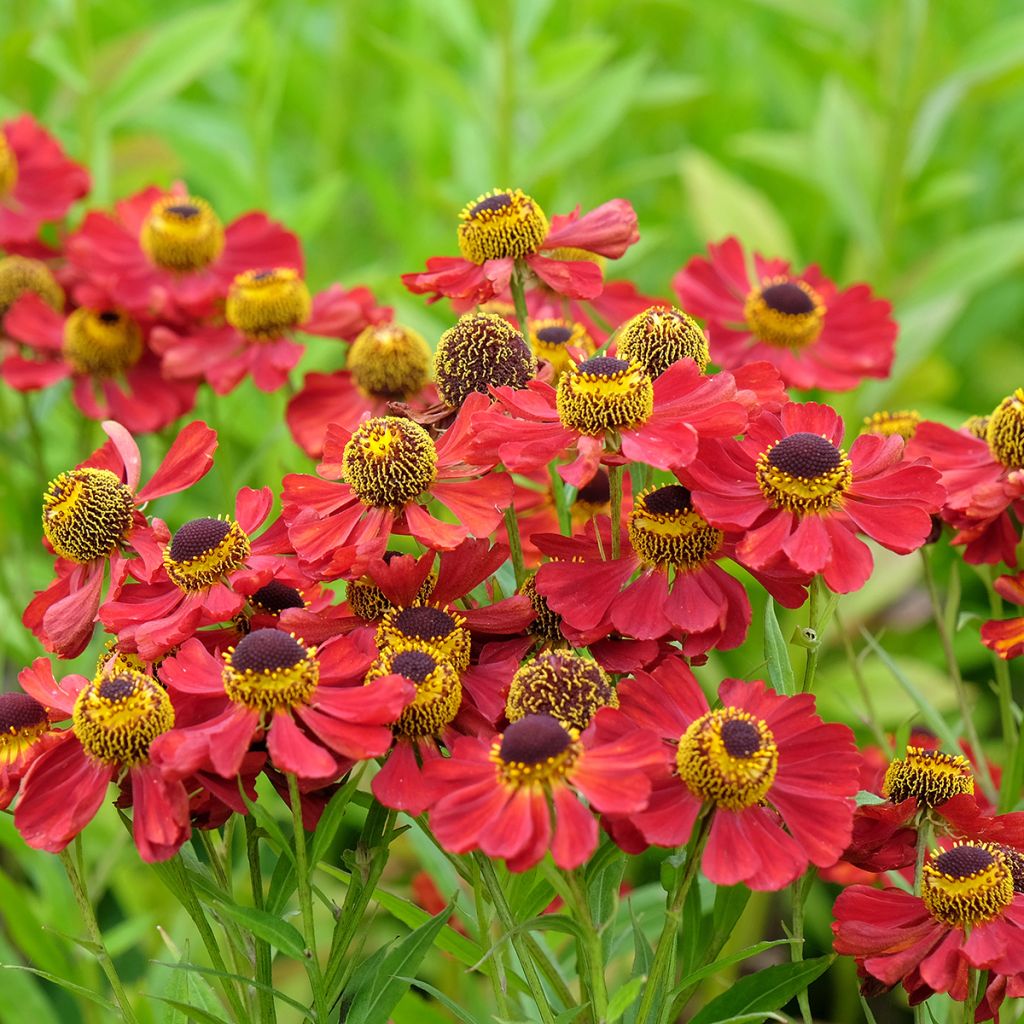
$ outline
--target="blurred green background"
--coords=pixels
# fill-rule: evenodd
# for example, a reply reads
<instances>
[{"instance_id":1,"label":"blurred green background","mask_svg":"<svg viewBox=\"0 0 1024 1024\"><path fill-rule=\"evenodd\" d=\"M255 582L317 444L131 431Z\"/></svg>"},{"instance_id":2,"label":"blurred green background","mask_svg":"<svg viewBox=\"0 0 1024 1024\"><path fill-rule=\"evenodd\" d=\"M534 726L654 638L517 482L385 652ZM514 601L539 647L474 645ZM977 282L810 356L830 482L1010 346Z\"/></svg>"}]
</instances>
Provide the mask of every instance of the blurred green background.
<instances>
[{"instance_id":1,"label":"blurred green background","mask_svg":"<svg viewBox=\"0 0 1024 1024\"><path fill-rule=\"evenodd\" d=\"M665 297L674 271L708 242L732 232L766 253L819 264L842 284L864 279L895 302L902 329L894 377L837 400L853 419L880 407L912 407L951 423L987 410L1024 378L1022 263L1024 259L1024 9L1014 0L930 4L924 0L676 0L585 0L322 2L295 0L235 0L202 6L177 0L1 0L0 5L0 120L29 110L94 174L93 204L104 205L147 184L183 179L226 219L258 206L302 236L311 283L366 284L433 340L451 320L444 303L430 308L401 289L398 274L420 268L429 255L455 253L455 217L465 202L493 186L522 186L551 214L624 195L638 210L642 240L611 272ZM0 657L6 684L40 648L18 623L31 591L48 583L51 564L39 547L39 497L46 479L81 459L101 438L59 388L32 400L44 438L41 467L32 453L21 397L0 394L5 440L0 456ZM247 385L223 400L205 395L196 411L223 432L217 470L188 496L163 502L158 513L171 520L226 511L238 485L277 485L283 472L308 466L282 428L283 395L261 396ZM908 672L943 708L952 709L932 632L906 632L924 621L918 560L891 558L863 592L844 603L848 622L873 621L903 634L892 640ZM46 856L20 857L35 885L19 896L0 868L1 961L20 955L57 971L67 943L38 931L65 899ZM139 903L142 873L130 868L120 889L107 864L100 877L116 910L122 951L141 941L152 956L154 918ZM51 1004L25 978L0 971L1 1023L27 1020L30 997L38 1024L89 1019L87 1005ZM845 663L837 647L822 666L826 714L858 719ZM966 673L984 685L990 672L974 621L957 638ZM893 728L911 714L883 668L869 665ZM338 366L339 348L314 342L301 369ZM720 666L740 673L759 660L757 627L748 650ZM149 473L167 444L147 438L142 446ZM20 844L4 824L0 837L10 852ZM969 606L979 590L964 572ZM96 827L119 837L116 820Z\"/></svg>"}]
</instances>

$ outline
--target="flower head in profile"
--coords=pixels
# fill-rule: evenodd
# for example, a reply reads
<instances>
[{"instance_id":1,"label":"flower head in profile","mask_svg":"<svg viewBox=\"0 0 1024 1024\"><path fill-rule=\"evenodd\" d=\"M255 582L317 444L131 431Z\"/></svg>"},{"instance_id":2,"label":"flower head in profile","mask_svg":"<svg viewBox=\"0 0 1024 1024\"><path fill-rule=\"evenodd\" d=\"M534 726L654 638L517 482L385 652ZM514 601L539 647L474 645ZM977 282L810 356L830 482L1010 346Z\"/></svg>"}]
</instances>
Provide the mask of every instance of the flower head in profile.
<instances>
[{"instance_id":1,"label":"flower head in profile","mask_svg":"<svg viewBox=\"0 0 1024 1024\"><path fill-rule=\"evenodd\" d=\"M713 361L730 370L752 360L767 360L777 366L787 386L845 391L854 387L865 378L884 378L889 374L898 327L891 315L891 303L875 297L866 283L841 290L814 265L796 273L788 262L754 254L752 269L738 239L731 237L709 248L710 259L696 256L674 277L673 285L685 310L706 321Z\"/></svg>"},{"instance_id":2,"label":"flower head in profile","mask_svg":"<svg viewBox=\"0 0 1024 1024\"><path fill-rule=\"evenodd\" d=\"M577 212L550 220L534 199L518 189L494 189L468 204L460 214L458 232L459 257L431 257L424 272L406 274L401 278L408 289L416 294L429 294L435 300L443 296L483 304L506 291L518 261L522 263L546 288L570 298L589 299L601 294L603 277L599 264L591 259L561 258L563 250L580 250L593 255L618 259L638 238L636 214L626 199L614 199L581 216Z\"/></svg>"},{"instance_id":3,"label":"flower head in profile","mask_svg":"<svg viewBox=\"0 0 1024 1024\"><path fill-rule=\"evenodd\" d=\"M0 810L5 810L17 795L21 779L35 759L55 742L60 742L60 734L53 729L54 713L59 721L64 715L46 707L28 694L20 691L0 692Z\"/></svg>"}]
</instances>

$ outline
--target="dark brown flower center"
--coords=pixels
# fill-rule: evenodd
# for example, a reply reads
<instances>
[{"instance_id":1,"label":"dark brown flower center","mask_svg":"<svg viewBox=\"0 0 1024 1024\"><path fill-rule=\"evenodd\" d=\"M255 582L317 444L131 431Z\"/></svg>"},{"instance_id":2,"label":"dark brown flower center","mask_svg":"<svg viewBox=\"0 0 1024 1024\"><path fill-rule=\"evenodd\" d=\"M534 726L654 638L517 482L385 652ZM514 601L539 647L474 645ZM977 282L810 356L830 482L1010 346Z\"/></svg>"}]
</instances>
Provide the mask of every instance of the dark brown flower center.
<instances>
[{"instance_id":1,"label":"dark brown flower center","mask_svg":"<svg viewBox=\"0 0 1024 1024\"><path fill-rule=\"evenodd\" d=\"M691 511L692 503L690 491L682 485L668 485L657 489L644 496L643 501L646 510L652 513L663 515L673 515Z\"/></svg>"},{"instance_id":2,"label":"dark brown flower center","mask_svg":"<svg viewBox=\"0 0 1024 1024\"><path fill-rule=\"evenodd\" d=\"M477 202L472 206L469 212L470 217L474 217L485 211L496 211L504 208L510 206L512 202L512 197L507 193L503 192L488 196Z\"/></svg>"},{"instance_id":3,"label":"dark brown flower center","mask_svg":"<svg viewBox=\"0 0 1024 1024\"><path fill-rule=\"evenodd\" d=\"M176 203L165 207L166 212L170 213L182 219L187 220L200 216L202 212L198 206L186 203Z\"/></svg>"},{"instance_id":4,"label":"dark brown flower center","mask_svg":"<svg viewBox=\"0 0 1024 1024\"><path fill-rule=\"evenodd\" d=\"M618 697L608 675L597 662L569 652L556 651L541 655L528 661L518 669L511 682L506 705L506 716L511 722L534 715L551 716L566 727L584 730L600 707L618 705Z\"/></svg>"},{"instance_id":5,"label":"dark brown flower center","mask_svg":"<svg viewBox=\"0 0 1024 1024\"><path fill-rule=\"evenodd\" d=\"M510 724L504 733L500 746L499 755L502 761L531 765L538 764L564 753L573 741L572 736L554 717L542 714L530 714Z\"/></svg>"},{"instance_id":6,"label":"dark brown flower center","mask_svg":"<svg viewBox=\"0 0 1024 1024\"><path fill-rule=\"evenodd\" d=\"M600 468L595 476L578 491L575 502L598 505L607 504L610 500L610 482L607 472Z\"/></svg>"},{"instance_id":7,"label":"dark brown flower center","mask_svg":"<svg viewBox=\"0 0 1024 1024\"><path fill-rule=\"evenodd\" d=\"M769 308L781 313L792 315L806 314L812 312L815 306L811 296L797 285L791 282L784 282L771 285L763 289L761 293L762 299Z\"/></svg>"},{"instance_id":8,"label":"dark brown flower center","mask_svg":"<svg viewBox=\"0 0 1024 1024\"><path fill-rule=\"evenodd\" d=\"M304 607L305 603L301 593L295 588L276 580L272 581L251 594L250 602L270 614L278 614L288 608L299 608Z\"/></svg>"},{"instance_id":9,"label":"dark brown flower center","mask_svg":"<svg viewBox=\"0 0 1024 1024\"><path fill-rule=\"evenodd\" d=\"M573 332L570 328L561 326L552 326L539 329L536 333L537 338L548 344L563 345L567 343L572 336Z\"/></svg>"},{"instance_id":10,"label":"dark brown flower center","mask_svg":"<svg viewBox=\"0 0 1024 1024\"><path fill-rule=\"evenodd\" d=\"M47 722L46 708L26 694L18 692L0 693L0 739L6 733L13 733L24 729L42 725Z\"/></svg>"},{"instance_id":11,"label":"dark brown flower center","mask_svg":"<svg viewBox=\"0 0 1024 1024\"><path fill-rule=\"evenodd\" d=\"M841 451L823 436L807 432L798 432L781 439L768 453L767 459L772 466L795 477L813 478L821 476L839 467L842 459Z\"/></svg>"},{"instance_id":12,"label":"dark brown flower center","mask_svg":"<svg viewBox=\"0 0 1024 1024\"><path fill-rule=\"evenodd\" d=\"M760 750L762 741L760 732L750 721L739 719L730 719L723 724L721 730L721 738L727 753L735 758L749 758Z\"/></svg>"},{"instance_id":13,"label":"dark brown flower center","mask_svg":"<svg viewBox=\"0 0 1024 1024\"><path fill-rule=\"evenodd\" d=\"M248 671L263 673L294 667L308 655L306 650L292 635L276 629L264 628L252 632L240 640L230 658L231 667L240 672Z\"/></svg>"},{"instance_id":14,"label":"dark brown flower center","mask_svg":"<svg viewBox=\"0 0 1024 1024\"><path fill-rule=\"evenodd\" d=\"M391 668L393 672L403 676L415 683L423 683L427 677L437 666L438 662L434 657L423 651L412 650L399 653L391 661Z\"/></svg>"},{"instance_id":15,"label":"dark brown flower center","mask_svg":"<svg viewBox=\"0 0 1024 1024\"><path fill-rule=\"evenodd\" d=\"M177 562L185 562L199 557L215 548L228 534L231 528L231 522L209 517L203 517L188 521L175 532L170 547L170 557Z\"/></svg>"},{"instance_id":16,"label":"dark brown flower center","mask_svg":"<svg viewBox=\"0 0 1024 1024\"><path fill-rule=\"evenodd\" d=\"M450 635L456 628L456 623L452 617L440 609L429 606L403 608L394 618L394 626L404 635L411 638L427 640L444 638Z\"/></svg>"},{"instance_id":17,"label":"dark brown flower center","mask_svg":"<svg viewBox=\"0 0 1024 1024\"><path fill-rule=\"evenodd\" d=\"M962 845L951 849L939 855L933 862L938 871L955 878L967 878L990 866L995 859L991 853L979 846L971 845Z\"/></svg>"},{"instance_id":18,"label":"dark brown flower center","mask_svg":"<svg viewBox=\"0 0 1024 1024\"><path fill-rule=\"evenodd\" d=\"M593 376L610 377L623 372L629 368L629 363L623 360L607 356L597 356L589 359L578 365L579 374L588 374Z\"/></svg>"}]
</instances>

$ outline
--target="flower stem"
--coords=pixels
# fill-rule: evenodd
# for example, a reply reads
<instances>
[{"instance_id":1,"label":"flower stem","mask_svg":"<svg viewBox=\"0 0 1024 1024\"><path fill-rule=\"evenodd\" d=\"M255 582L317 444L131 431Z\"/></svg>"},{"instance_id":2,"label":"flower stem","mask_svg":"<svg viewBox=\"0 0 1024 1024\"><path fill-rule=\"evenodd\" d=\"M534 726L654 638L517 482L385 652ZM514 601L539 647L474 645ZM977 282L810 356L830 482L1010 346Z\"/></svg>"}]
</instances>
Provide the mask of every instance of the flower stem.
<instances>
[{"instance_id":1,"label":"flower stem","mask_svg":"<svg viewBox=\"0 0 1024 1024\"><path fill-rule=\"evenodd\" d=\"M560 532L565 536L571 536L571 513L566 500L566 486L559 475L556 467L553 462L549 467L552 491L559 523Z\"/></svg>"},{"instance_id":2,"label":"flower stem","mask_svg":"<svg viewBox=\"0 0 1024 1024\"><path fill-rule=\"evenodd\" d=\"M528 349L530 348L529 335L528 308L526 301L523 275L524 269L522 262L517 259L509 284L516 316L520 330Z\"/></svg>"},{"instance_id":3,"label":"flower stem","mask_svg":"<svg viewBox=\"0 0 1024 1024\"><path fill-rule=\"evenodd\" d=\"M793 883L793 897L792 906L793 924L791 938L791 959L794 964L803 961L804 931L804 914L806 899L815 876L813 868ZM811 1015L807 987L798 994L798 1003L804 1024L812 1024L813 1019Z\"/></svg>"},{"instance_id":4,"label":"flower stem","mask_svg":"<svg viewBox=\"0 0 1024 1024\"><path fill-rule=\"evenodd\" d=\"M474 860L470 860L472 875L471 881L474 895L477 924L477 941L481 949L488 950L492 944L490 934L489 919L483 897L484 888L480 880L479 864ZM502 966L497 956L490 956L485 960L484 968L490 980L494 993L498 1014L503 1019L512 1019L513 1015L511 1003L506 989L507 982L503 975Z\"/></svg>"},{"instance_id":5,"label":"flower stem","mask_svg":"<svg viewBox=\"0 0 1024 1024\"><path fill-rule=\"evenodd\" d=\"M822 576L817 574L811 582L809 589L809 608L808 631L814 636L808 636L807 652L801 692L806 693L811 691L816 673L823 632L827 626L835 607L835 602L827 602L824 592L826 588Z\"/></svg>"},{"instance_id":6,"label":"flower stem","mask_svg":"<svg viewBox=\"0 0 1024 1024\"><path fill-rule=\"evenodd\" d=\"M259 1017L261 1024L276 1024L276 1008L273 991L272 962L269 942L254 935L256 978L261 984L257 993L259 1004ZM259 833L251 814L246 814L244 818L246 831L246 842L251 888L254 907L262 912L265 908L261 866L259 856Z\"/></svg>"},{"instance_id":7,"label":"flower stem","mask_svg":"<svg viewBox=\"0 0 1024 1024\"><path fill-rule=\"evenodd\" d=\"M604 955L601 939L593 920L584 886L578 869L574 871L564 871L563 876L571 893L575 918L582 928L586 939L579 942L587 972L580 971L583 991L589 997L593 1020L602 1022L607 1014L608 1002L607 987L604 974Z\"/></svg>"},{"instance_id":8,"label":"flower stem","mask_svg":"<svg viewBox=\"0 0 1024 1024\"><path fill-rule=\"evenodd\" d=\"M303 925L303 934L306 945L305 955L307 962L306 967L312 989L318 1024L326 1024L328 1017L327 1003L318 956L313 914L312 893L306 843L306 835L302 820L301 799L297 777L292 773L287 773L289 797L292 811L298 893Z\"/></svg>"},{"instance_id":9,"label":"flower stem","mask_svg":"<svg viewBox=\"0 0 1024 1024\"><path fill-rule=\"evenodd\" d=\"M513 505L509 504L504 511L504 519L509 545L510 554L514 571L517 590L521 587L525 579L526 573L521 539L516 511Z\"/></svg>"},{"instance_id":10,"label":"flower stem","mask_svg":"<svg viewBox=\"0 0 1024 1024\"><path fill-rule=\"evenodd\" d=\"M97 948L95 955L110 985L121 1012L122 1019L130 1024L137 1024L137 1018L129 1000L123 984L107 949L87 892L85 882L75 865L71 856L66 849L59 852L59 857L68 877L75 899L91 940Z\"/></svg>"},{"instance_id":11,"label":"flower stem","mask_svg":"<svg viewBox=\"0 0 1024 1024\"><path fill-rule=\"evenodd\" d=\"M686 897L695 878L708 837L713 815L712 809L706 807L702 813L689 845L684 870L674 889L667 897L665 922L657 944L654 959L635 1020L654 1023L651 1013L656 998L666 996L669 988L674 980L676 951Z\"/></svg>"},{"instance_id":12,"label":"flower stem","mask_svg":"<svg viewBox=\"0 0 1024 1024\"><path fill-rule=\"evenodd\" d=\"M618 559L620 555L620 547L621 541L620 530L623 493L623 481L624 467L620 465L610 465L608 469L611 506L611 559Z\"/></svg>"}]
</instances>

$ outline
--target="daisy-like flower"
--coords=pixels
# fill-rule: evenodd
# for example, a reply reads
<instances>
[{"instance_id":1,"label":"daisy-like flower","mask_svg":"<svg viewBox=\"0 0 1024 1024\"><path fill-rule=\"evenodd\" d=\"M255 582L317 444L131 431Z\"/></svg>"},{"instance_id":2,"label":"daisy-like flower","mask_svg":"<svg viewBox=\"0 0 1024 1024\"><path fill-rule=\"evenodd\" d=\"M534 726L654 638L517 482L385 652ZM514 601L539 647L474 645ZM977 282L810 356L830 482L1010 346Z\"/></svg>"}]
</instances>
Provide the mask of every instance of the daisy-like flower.
<instances>
[{"instance_id":1,"label":"daisy-like flower","mask_svg":"<svg viewBox=\"0 0 1024 1024\"><path fill-rule=\"evenodd\" d=\"M34 760L23 778L13 823L29 846L59 853L85 828L99 810L111 782L116 782L133 807L133 838L143 860L153 862L171 857L189 837L188 794L180 781L170 779L149 757L151 743L174 727L174 711L166 690L151 676L136 670L122 668L111 674L100 673L92 680L72 674L57 685L47 660L39 659L18 678L29 695L62 718L72 718L72 727L58 735L60 739Z\"/></svg>"},{"instance_id":2,"label":"daisy-like flower","mask_svg":"<svg viewBox=\"0 0 1024 1024\"><path fill-rule=\"evenodd\" d=\"M510 681L506 700L505 715L510 723L531 715L547 715L555 718L567 729L585 730L600 707L619 707L618 696L609 676L597 662L570 651L550 651L530 659L517 669Z\"/></svg>"},{"instance_id":3,"label":"daisy-like flower","mask_svg":"<svg viewBox=\"0 0 1024 1024\"><path fill-rule=\"evenodd\" d=\"M598 825L590 810L580 802L580 795L598 812L627 814L645 807L650 789L649 768L663 759L654 735L642 729L626 729L610 740L598 730L603 716L619 714L612 708L600 710L591 726L581 734L548 715L529 714L513 722L493 740L462 736L454 742L451 758L432 761L428 767L429 776L445 786L445 794L430 811L430 827L441 846L457 854L480 848L487 856L504 858L510 871L524 871L538 863L549 849L557 866L570 870L584 863L597 847Z\"/></svg>"},{"instance_id":4,"label":"daisy-like flower","mask_svg":"<svg viewBox=\"0 0 1024 1024\"><path fill-rule=\"evenodd\" d=\"M54 743L60 741L59 734L53 730L53 711L26 693L17 691L0 693L0 810L6 809L17 794L21 779L34 760ZM56 711L57 721L64 717L63 713ZM28 667L22 673L30 673L34 670Z\"/></svg>"},{"instance_id":5,"label":"daisy-like flower","mask_svg":"<svg viewBox=\"0 0 1024 1024\"><path fill-rule=\"evenodd\" d=\"M488 473L487 458L478 456L472 445L470 420L490 403L485 395L470 394L451 427L436 442L423 427L409 419L392 416L364 419L353 432L332 423L324 443L324 459L317 468L322 478L291 473L284 478L282 505L289 536L299 559L324 578L339 578L361 559L361 567L352 575L361 575L367 559L382 556L392 531L408 533L433 549L453 549L470 534L485 538L492 533L511 499L512 483L506 474ZM457 516L458 524L441 521L429 512L425 503L435 499Z\"/></svg>"},{"instance_id":6,"label":"daisy-like flower","mask_svg":"<svg viewBox=\"0 0 1024 1024\"><path fill-rule=\"evenodd\" d=\"M302 388L288 403L286 419L295 442L311 457L322 458L324 438L329 424L334 423L354 431L362 418L386 415L392 403L414 403L418 407L425 407L437 401L436 391L429 387L432 357L429 345L419 332L400 324L389 322L372 322L359 333L349 349L345 369L334 373L311 373L306 375Z\"/></svg>"},{"instance_id":7,"label":"daisy-like flower","mask_svg":"<svg viewBox=\"0 0 1024 1024\"><path fill-rule=\"evenodd\" d=\"M753 274L740 242L732 236L718 245L709 245L710 260L695 256L675 277L672 284L687 312L706 320L713 361L728 369L753 360L768 360L778 368L786 384L800 389L819 388L838 391L850 390L866 377L885 378L890 370L898 328L891 314L891 303L875 297L865 283L841 290L813 265L797 274L788 262L777 259L767 260L755 252Z\"/></svg>"},{"instance_id":8,"label":"daisy-like flower","mask_svg":"<svg viewBox=\"0 0 1024 1024\"><path fill-rule=\"evenodd\" d=\"M1003 620L989 620L981 626L981 636L983 643L1005 660L1020 657L1024 652L1024 617L1019 616ZM1003 598L1018 606L1024 605L1024 573L1013 576L1001 576L995 580L994 587Z\"/></svg>"},{"instance_id":9,"label":"daisy-like flower","mask_svg":"<svg viewBox=\"0 0 1024 1024\"><path fill-rule=\"evenodd\" d=\"M84 168L67 157L58 142L30 116L26 114L0 125L0 247L10 252L33 256L46 254L47 250L38 240L39 229L44 223L62 220L72 204L87 194L90 186L89 176Z\"/></svg>"},{"instance_id":10,"label":"daisy-like flower","mask_svg":"<svg viewBox=\"0 0 1024 1024\"><path fill-rule=\"evenodd\" d=\"M610 560L612 523L605 517L589 521L582 536L566 538L555 535L534 535L533 542L556 560L539 567L536 589L567 624L589 636L606 633L610 625L626 636L647 641L671 634L684 637L683 650L688 657L700 656L712 648L733 649L744 641L751 618L751 607L742 583L717 564L727 557L744 564L722 530L712 526L694 508L689 491L679 483L645 489L634 500L620 545L623 557ZM800 608L806 597L806 576L790 571L751 572L785 607Z\"/></svg>"},{"instance_id":11,"label":"daisy-like flower","mask_svg":"<svg viewBox=\"0 0 1024 1024\"><path fill-rule=\"evenodd\" d=\"M110 593L116 596L127 576L129 562L134 559L134 571L146 577L157 570L161 558L158 540L139 508L150 500L180 492L201 479L211 467L218 435L203 422L195 422L183 428L148 483L140 488L141 458L137 444L124 427L110 420L102 425L110 440L75 469L59 474L48 486L43 498L43 533L56 558L56 579L29 602L22 620L46 649L68 659L82 653L92 636L97 610L101 601L106 565L110 564Z\"/></svg>"},{"instance_id":12,"label":"daisy-like flower","mask_svg":"<svg viewBox=\"0 0 1024 1024\"><path fill-rule=\"evenodd\" d=\"M113 419L134 433L150 433L164 428L189 411L195 403L196 382L166 379L161 372L160 360L149 346L150 329L123 310L114 308L94 309L79 307L65 317L33 293L16 300L4 319L5 334L30 349L31 358L14 351L0 365L0 373L6 383L20 391L35 391L69 378L73 381L72 394L77 407L90 419Z\"/></svg>"},{"instance_id":13,"label":"daisy-like flower","mask_svg":"<svg viewBox=\"0 0 1024 1024\"><path fill-rule=\"evenodd\" d=\"M635 461L666 470L685 465L696 456L698 437L730 437L745 429L748 413L737 397L736 383L729 373L705 377L691 359L676 363L653 382L638 362L599 355L565 371L556 386L533 380L522 392L503 387L495 390L496 405L473 418L474 446L480 457L502 462L512 472L527 472L545 465L566 452L576 456L570 464L558 467L564 481L581 488L595 476L602 461Z\"/></svg>"},{"instance_id":14,"label":"daisy-like flower","mask_svg":"<svg viewBox=\"0 0 1024 1024\"><path fill-rule=\"evenodd\" d=\"M903 438L864 434L855 439L848 454L842 447L844 422L832 408L816 403L789 403L776 415L766 412L755 419L743 441L702 441L700 457L679 473L691 491L695 507L712 524L722 529L747 532L735 549L741 559L755 569L766 570L785 560L799 573L821 574L831 590L842 594L860 588L869 576L874 562L868 547L855 535L858 530L893 551L904 554L920 548L932 530L931 515L941 507L945 494L937 472L924 460L905 460Z\"/></svg>"},{"instance_id":15,"label":"daisy-like flower","mask_svg":"<svg viewBox=\"0 0 1024 1024\"><path fill-rule=\"evenodd\" d=\"M597 344L582 324L557 317L531 320L529 326L529 343L534 356L551 364L552 378L555 383L568 367L584 361L596 354Z\"/></svg>"},{"instance_id":16,"label":"daisy-like flower","mask_svg":"<svg viewBox=\"0 0 1024 1024\"><path fill-rule=\"evenodd\" d=\"M202 376L217 394L228 394L248 375L262 392L272 392L283 386L304 352L304 346L293 338L296 332L351 341L371 322L370 318L389 314L389 310L365 309L363 289L357 289L355 296L336 284L312 297L299 272L291 267L252 269L236 275L228 288L224 314L226 323L185 329L156 328L152 335L153 348L162 355L161 371L169 380L192 380Z\"/></svg>"},{"instance_id":17,"label":"daisy-like flower","mask_svg":"<svg viewBox=\"0 0 1024 1024\"><path fill-rule=\"evenodd\" d=\"M280 561L276 556L288 547L281 528L269 527L258 539L251 536L266 520L274 500L269 487L258 491L243 487L237 494L233 518L201 517L187 521L170 536L162 537L160 567L142 582L126 584L118 598L104 603L99 615L107 630L117 635L120 647L152 662L193 635L198 628L232 620L245 605L245 595L234 590L232 583L245 569L263 569L266 583L272 579ZM131 573L139 577L133 564Z\"/></svg>"},{"instance_id":18,"label":"daisy-like flower","mask_svg":"<svg viewBox=\"0 0 1024 1024\"><path fill-rule=\"evenodd\" d=\"M461 258L433 257L427 260L427 271L402 275L402 281L411 292L431 295L433 301L443 296L483 303L505 292L519 260L550 290L574 299L589 299L601 294L603 277L600 265L589 259L559 259L559 250L569 249L610 258L620 258L639 238L636 213L626 199L610 200L581 217L578 209L567 216L556 216L551 223L534 199L518 189L495 189L471 202L461 211L458 237Z\"/></svg>"},{"instance_id":19,"label":"daisy-like flower","mask_svg":"<svg viewBox=\"0 0 1024 1024\"><path fill-rule=\"evenodd\" d=\"M921 423L908 447L908 453L929 458L942 477L942 482L948 493L942 515L958 531L950 543L965 544L964 559L971 564L994 564L1001 561L1012 567L1017 565L1016 546L1020 535L1010 514L1014 514L1018 523L1024 521L1024 389L1019 388L1001 401L990 416L974 418L958 431L931 421Z\"/></svg>"},{"instance_id":20,"label":"daisy-like flower","mask_svg":"<svg viewBox=\"0 0 1024 1024\"><path fill-rule=\"evenodd\" d=\"M823 722L816 713L813 695L783 696L771 690L761 681L724 680L719 689L720 707L712 710L686 663L674 657L650 673L641 672L618 685L621 712L643 728L653 730L665 741L672 768L655 782L647 809L630 815L625 827L612 816L609 824L613 837L628 849L642 848L644 842L672 848L687 843L700 811L710 807L712 818L702 862L704 874L717 885L744 884L755 890L779 890L806 871L809 863L824 867L834 864L849 843L860 762L851 731L846 726Z\"/></svg>"},{"instance_id":21,"label":"daisy-like flower","mask_svg":"<svg viewBox=\"0 0 1024 1024\"><path fill-rule=\"evenodd\" d=\"M401 678L389 677L371 689L359 685L373 657L372 649L347 636L332 640L318 649L306 646L292 635L276 628L253 631L216 658L194 637L160 665L160 676L176 705L201 704L204 718L166 736L154 745L153 760L179 779L203 768L229 778L237 775L253 739L263 735L272 761L277 768L301 778L333 781L356 761L380 755L391 745L391 726L414 695L414 688Z\"/></svg>"},{"instance_id":22,"label":"daisy-like flower","mask_svg":"<svg viewBox=\"0 0 1024 1024\"><path fill-rule=\"evenodd\" d=\"M18 255L0 256L0 319L4 316L20 297L27 294L35 295L52 309L59 312L65 307L65 291L44 261Z\"/></svg>"},{"instance_id":23,"label":"daisy-like flower","mask_svg":"<svg viewBox=\"0 0 1024 1024\"><path fill-rule=\"evenodd\" d=\"M298 238L262 213L246 213L225 228L207 201L189 194L177 185L170 192L152 187L116 204L114 215L95 211L89 213L78 230L67 240L67 256L81 279L74 292L81 304L98 308L111 304L123 307L135 315L173 319L213 313L218 301L224 301L235 276L259 267L292 268L301 274L303 263Z\"/></svg>"},{"instance_id":24,"label":"daisy-like flower","mask_svg":"<svg viewBox=\"0 0 1024 1024\"><path fill-rule=\"evenodd\" d=\"M936 850L922 868L920 897L894 887L881 890L857 884L843 891L834 904L834 948L838 953L855 957L860 969L888 989L902 982L913 1005L940 991L961 1002L967 1000L969 969L989 970L995 975L1011 977L1024 973L1024 898L1015 891L1015 869L1008 852L990 843L970 842L956 845L944 852Z\"/></svg>"}]
</instances>

